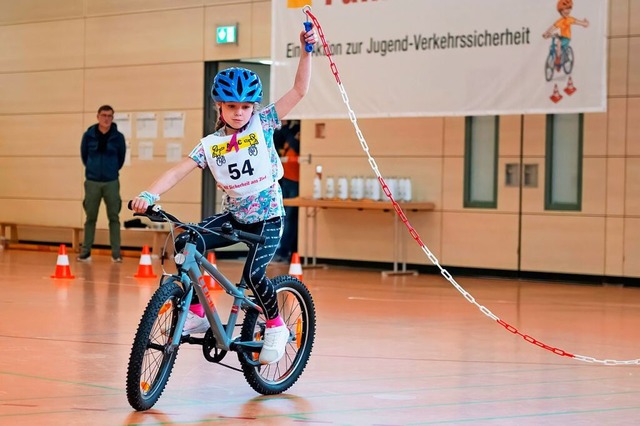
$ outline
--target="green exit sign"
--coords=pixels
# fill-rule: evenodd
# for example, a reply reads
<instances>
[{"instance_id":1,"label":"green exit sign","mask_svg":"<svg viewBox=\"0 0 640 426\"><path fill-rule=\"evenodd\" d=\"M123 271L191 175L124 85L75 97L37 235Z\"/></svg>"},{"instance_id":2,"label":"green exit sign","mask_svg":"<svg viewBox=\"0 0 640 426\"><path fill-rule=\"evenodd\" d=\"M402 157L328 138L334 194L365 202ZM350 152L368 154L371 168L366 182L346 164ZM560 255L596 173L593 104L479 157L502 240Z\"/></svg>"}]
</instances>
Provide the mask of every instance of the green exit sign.
<instances>
[{"instance_id":1,"label":"green exit sign","mask_svg":"<svg viewBox=\"0 0 640 426\"><path fill-rule=\"evenodd\" d=\"M218 44L237 43L237 24L230 26L218 26L216 29L216 43Z\"/></svg>"}]
</instances>

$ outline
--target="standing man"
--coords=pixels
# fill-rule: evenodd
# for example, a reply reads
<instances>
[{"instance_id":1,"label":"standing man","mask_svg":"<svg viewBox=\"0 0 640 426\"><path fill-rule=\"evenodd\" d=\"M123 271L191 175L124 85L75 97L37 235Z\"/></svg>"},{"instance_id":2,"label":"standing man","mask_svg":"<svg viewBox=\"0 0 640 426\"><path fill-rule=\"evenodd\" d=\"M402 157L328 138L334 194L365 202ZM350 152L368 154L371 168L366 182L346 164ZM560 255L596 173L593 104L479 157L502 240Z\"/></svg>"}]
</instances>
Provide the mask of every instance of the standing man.
<instances>
[{"instance_id":1,"label":"standing man","mask_svg":"<svg viewBox=\"0 0 640 426\"><path fill-rule=\"evenodd\" d=\"M85 180L84 184L85 194L83 205L86 215L86 221L84 227L84 240L80 254L76 259L82 261L91 261L91 249L94 241L97 218L101 200L105 202L109 224L109 233L113 262L118 263L122 262L120 247L121 243L119 214L121 209L121 203L119 179L119 171L123 166L125 159L126 147L124 135L117 130L117 125L113 123L114 111L110 105L103 105L98 110L97 116L98 122L87 129L82 138L81 147L81 155L85 170Z\"/></svg>"}]
</instances>

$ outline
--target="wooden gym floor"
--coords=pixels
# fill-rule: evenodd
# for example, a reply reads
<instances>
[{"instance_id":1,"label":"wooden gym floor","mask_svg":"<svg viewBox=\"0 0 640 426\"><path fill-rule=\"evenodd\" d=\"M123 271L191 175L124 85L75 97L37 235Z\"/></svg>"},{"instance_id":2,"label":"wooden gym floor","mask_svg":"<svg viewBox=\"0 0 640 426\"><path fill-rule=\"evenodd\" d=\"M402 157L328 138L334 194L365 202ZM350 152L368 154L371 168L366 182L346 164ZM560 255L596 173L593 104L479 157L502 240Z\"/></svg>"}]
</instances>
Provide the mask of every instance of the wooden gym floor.
<instances>
[{"instance_id":1,"label":"wooden gym floor","mask_svg":"<svg viewBox=\"0 0 640 426\"><path fill-rule=\"evenodd\" d=\"M314 294L318 315L317 340L309 365L297 384L286 394L268 397L257 395L238 372L206 362L199 347L183 345L166 390L152 411L135 413L128 405L124 390L126 369L132 339L142 312L157 283L157 279L135 280L139 258L127 257L122 264L111 264L109 256L95 256L91 264L77 263L70 254L70 268L75 280L54 280L49 277L54 271L58 253L0 249L0 425L135 425L196 424L264 425L426 425L430 424L529 425L640 425L640 365L608 366L577 361L534 346L488 318L439 275L385 277L378 271L337 268L304 270L304 280ZM632 288L460 277L456 280L482 305L513 326L550 346L598 359L633 360L640 358L640 289ZM236 277L241 267L241 261L217 261L218 267ZM271 265L270 274L287 273L288 265ZM238 367L235 354L228 354L224 361ZM160 272L160 264L154 260L154 272Z\"/></svg>"}]
</instances>

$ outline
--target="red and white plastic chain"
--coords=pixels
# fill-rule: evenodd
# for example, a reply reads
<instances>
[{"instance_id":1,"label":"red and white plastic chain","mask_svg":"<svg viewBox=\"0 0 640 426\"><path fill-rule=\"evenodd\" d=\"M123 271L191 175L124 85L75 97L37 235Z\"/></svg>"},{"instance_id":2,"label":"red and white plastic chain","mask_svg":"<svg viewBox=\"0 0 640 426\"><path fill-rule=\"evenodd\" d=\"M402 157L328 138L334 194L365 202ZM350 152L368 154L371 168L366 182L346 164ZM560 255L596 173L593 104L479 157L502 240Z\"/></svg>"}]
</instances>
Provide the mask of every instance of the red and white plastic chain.
<instances>
[{"instance_id":1,"label":"red and white plastic chain","mask_svg":"<svg viewBox=\"0 0 640 426\"><path fill-rule=\"evenodd\" d=\"M484 314L495 321L509 332L522 337L525 341L558 355L589 363L597 363L605 365L640 365L640 359L624 360L600 359L592 357L570 353L563 350L546 344L530 336L523 333L494 314L487 308L476 301L474 297L458 284L448 271L442 267L436 257L422 241L419 235L409 222L404 212L393 196L383 177L380 173L374 158L370 155L368 146L364 137L358 126L356 116L350 106L347 94L342 84L337 67L332 57L330 49L325 37L322 27L316 17L312 14L310 6L304 6L303 11L311 20L320 38L325 55L329 61L331 70L341 93L344 102L347 107L350 118L362 147L366 154L371 167L375 173L384 192L391 202L394 209L408 230L411 236L421 248L433 264L440 269L441 275L451 283L468 301L474 305Z\"/></svg>"}]
</instances>

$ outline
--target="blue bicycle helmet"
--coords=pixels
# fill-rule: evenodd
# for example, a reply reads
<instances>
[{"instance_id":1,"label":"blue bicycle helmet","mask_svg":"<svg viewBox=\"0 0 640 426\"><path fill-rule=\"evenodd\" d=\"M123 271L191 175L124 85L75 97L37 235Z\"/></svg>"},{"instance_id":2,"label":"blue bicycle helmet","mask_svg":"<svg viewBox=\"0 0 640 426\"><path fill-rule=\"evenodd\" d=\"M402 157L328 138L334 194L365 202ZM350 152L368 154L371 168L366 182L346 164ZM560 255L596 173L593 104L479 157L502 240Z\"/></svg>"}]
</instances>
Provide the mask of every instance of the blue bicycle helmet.
<instances>
[{"instance_id":1,"label":"blue bicycle helmet","mask_svg":"<svg viewBox=\"0 0 640 426\"><path fill-rule=\"evenodd\" d=\"M211 91L211 95L214 101L219 102L261 102L263 93L261 80L255 72L244 68L232 67L221 71L215 76Z\"/></svg>"}]
</instances>

